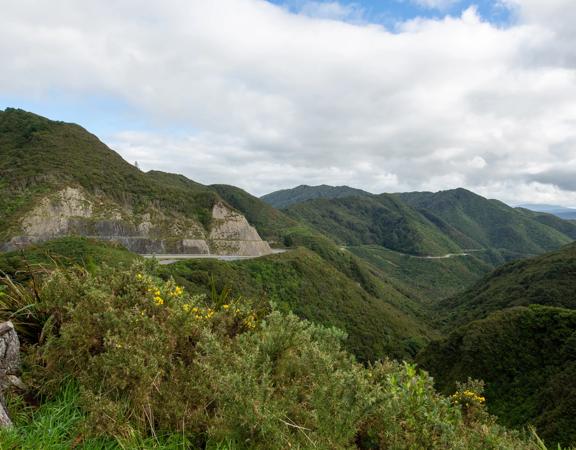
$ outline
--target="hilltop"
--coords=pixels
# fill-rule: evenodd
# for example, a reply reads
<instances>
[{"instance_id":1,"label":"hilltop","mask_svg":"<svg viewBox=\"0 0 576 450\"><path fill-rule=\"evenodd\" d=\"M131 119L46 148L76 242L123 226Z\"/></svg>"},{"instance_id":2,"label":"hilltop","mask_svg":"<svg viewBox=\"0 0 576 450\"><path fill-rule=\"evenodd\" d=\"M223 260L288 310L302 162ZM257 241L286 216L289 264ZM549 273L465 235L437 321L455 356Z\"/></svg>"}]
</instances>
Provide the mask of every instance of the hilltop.
<instances>
[{"instance_id":1,"label":"hilltop","mask_svg":"<svg viewBox=\"0 0 576 450\"><path fill-rule=\"evenodd\" d=\"M258 255L269 253L270 249L241 213L228 205L214 190L181 176L154 171L144 173L124 160L96 137L77 125L53 121L21 110L7 109L0 113L0 247L6 250L59 236L73 234L117 241L134 251L141 253L208 253Z\"/></svg>"},{"instance_id":2,"label":"hilltop","mask_svg":"<svg viewBox=\"0 0 576 450\"><path fill-rule=\"evenodd\" d=\"M489 248L497 250L506 258L513 257L529 256L553 250L572 241L575 228L570 223L562 222L569 230L569 234L556 228L554 224L545 224L497 200L490 200L464 189L460 188L436 193L426 192L418 192L395 194L405 202L425 214L436 216L453 227L474 242L475 248Z\"/></svg>"},{"instance_id":3,"label":"hilltop","mask_svg":"<svg viewBox=\"0 0 576 450\"><path fill-rule=\"evenodd\" d=\"M357 197L371 196L374 195L365 191L347 186L331 186L323 184L318 186L301 185L294 188L276 191L262 196L261 199L272 206L276 208L282 209L294 204L303 202L307 200L318 199L332 199L356 196Z\"/></svg>"}]
</instances>

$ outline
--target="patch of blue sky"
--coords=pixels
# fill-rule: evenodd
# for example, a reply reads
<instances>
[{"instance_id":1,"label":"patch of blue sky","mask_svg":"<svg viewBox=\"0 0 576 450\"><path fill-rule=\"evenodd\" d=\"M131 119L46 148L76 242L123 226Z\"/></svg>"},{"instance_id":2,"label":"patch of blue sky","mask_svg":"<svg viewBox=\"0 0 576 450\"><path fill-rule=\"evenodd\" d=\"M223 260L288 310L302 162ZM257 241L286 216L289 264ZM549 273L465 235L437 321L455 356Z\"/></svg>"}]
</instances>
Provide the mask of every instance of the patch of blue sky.
<instances>
[{"instance_id":1,"label":"patch of blue sky","mask_svg":"<svg viewBox=\"0 0 576 450\"><path fill-rule=\"evenodd\" d=\"M454 16L459 16L470 7L475 7L482 19L495 25L504 27L511 24L514 19L513 11L503 5L501 0L384 0L338 0L339 4L353 12L352 20L357 22L357 16L360 11L363 21L380 24L393 31L397 23L413 19L418 17L439 19L447 15ZM336 0L267 0L270 2L283 7L294 13L298 13L304 10L312 4L327 3L336 3ZM426 6L432 4L443 5L438 7Z\"/></svg>"},{"instance_id":2,"label":"patch of blue sky","mask_svg":"<svg viewBox=\"0 0 576 450\"><path fill-rule=\"evenodd\" d=\"M101 138L105 140L123 131L138 131L145 132L153 130L161 130L169 133L174 136L193 135L198 131L184 123L177 123L159 118L155 120L154 115L146 114L131 105L122 99L110 95L92 94L72 94L59 90L53 90L39 96L7 95L0 94L0 110L10 107L22 109L55 120L79 124Z\"/></svg>"}]
</instances>

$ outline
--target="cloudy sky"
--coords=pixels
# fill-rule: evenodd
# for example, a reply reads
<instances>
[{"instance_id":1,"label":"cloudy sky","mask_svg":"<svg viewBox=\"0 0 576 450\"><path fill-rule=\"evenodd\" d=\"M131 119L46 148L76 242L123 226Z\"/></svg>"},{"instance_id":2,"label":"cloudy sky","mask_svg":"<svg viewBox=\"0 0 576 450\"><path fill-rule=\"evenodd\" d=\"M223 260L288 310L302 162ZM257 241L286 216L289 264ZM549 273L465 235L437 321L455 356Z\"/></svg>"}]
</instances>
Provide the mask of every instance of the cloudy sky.
<instances>
[{"instance_id":1,"label":"cloudy sky","mask_svg":"<svg viewBox=\"0 0 576 450\"><path fill-rule=\"evenodd\" d=\"M322 1L292 0L0 0L0 107L17 106L52 118L80 123L129 160L144 168L182 173L198 182L235 184L257 195L301 184L345 184L376 192L447 189L461 186L510 203L543 202L576 206L576 4L574 0L393 0Z\"/></svg>"}]
</instances>

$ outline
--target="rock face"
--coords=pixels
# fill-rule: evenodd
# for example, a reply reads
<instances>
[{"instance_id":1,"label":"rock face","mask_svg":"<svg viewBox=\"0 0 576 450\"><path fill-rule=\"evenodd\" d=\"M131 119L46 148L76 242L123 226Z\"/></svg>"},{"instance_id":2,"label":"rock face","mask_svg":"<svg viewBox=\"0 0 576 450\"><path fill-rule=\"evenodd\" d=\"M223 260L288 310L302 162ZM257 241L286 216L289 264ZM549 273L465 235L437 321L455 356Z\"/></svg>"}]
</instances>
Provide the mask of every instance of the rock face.
<instances>
[{"instance_id":1,"label":"rock face","mask_svg":"<svg viewBox=\"0 0 576 450\"><path fill-rule=\"evenodd\" d=\"M20 370L20 349L19 338L11 321L0 323L0 428L11 427L12 423L6 410L6 406L4 397L4 393L10 386L22 384L18 377Z\"/></svg>"},{"instance_id":2,"label":"rock face","mask_svg":"<svg viewBox=\"0 0 576 450\"><path fill-rule=\"evenodd\" d=\"M244 216L221 202L213 206L209 232L195 219L175 214L168 216L160 210L152 208L144 212L138 213L108 200L90 195L78 188L68 187L58 192L41 199L35 207L23 216L20 223L21 232L0 246L0 250L9 251L34 243L65 235L76 235L118 242L130 250L138 253L213 254L221 255L260 256L272 253L268 243L262 240L255 228L250 225Z\"/></svg>"},{"instance_id":3,"label":"rock face","mask_svg":"<svg viewBox=\"0 0 576 450\"><path fill-rule=\"evenodd\" d=\"M221 203L216 203L212 209L213 226L209 236L209 242L211 242L214 254L220 254L246 256L263 255L272 253L268 243L262 240L255 228L250 225L244 216L232 210Z\"/></svg>"}]
</instances>

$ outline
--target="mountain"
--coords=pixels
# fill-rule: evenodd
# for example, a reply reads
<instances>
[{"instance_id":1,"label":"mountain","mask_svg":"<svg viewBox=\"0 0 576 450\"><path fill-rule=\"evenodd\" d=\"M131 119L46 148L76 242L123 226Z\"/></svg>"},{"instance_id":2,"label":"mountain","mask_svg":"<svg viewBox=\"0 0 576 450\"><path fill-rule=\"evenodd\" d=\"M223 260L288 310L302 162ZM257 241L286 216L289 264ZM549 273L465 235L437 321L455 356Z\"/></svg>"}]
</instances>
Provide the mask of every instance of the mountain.
<instances>
[{"instance_id":1,"label":"mountain","mask_svg":"<svg viewBox=\"0 0 576 450\"><path fill-rule=\"evenodd\" d=\"M444 340L433 342L418 358L419 364L435 378L437 387L445 393L454 392L456 381L465 381L470 377L484 380L486 384L486 401L490 412L498 416L499 420L507 426L520 427L530 424L535 425L539 434L555 449L557 442L564 446L573 445L576 441L576 351L576 310L533 305L526 307L515 307L495 312L483 319L475 321L454 331Z\"/></svg>"},{"instance_id":2,"label":"mountain","mask_svg":"<svg viewBox=\"0 0 576 450\"><path fill-rule=\"evenodd\" d=\"M536 212L541 212L554 215L562 219L567 220L576 220L576 208L569 208L556 205L542 204L524 204L522 205L518 205L518 207L530 210Z\"/></svg>"},{"instance_id":3,"label":"mountain","mask_svg":"<svg viewBox=\"0 0 576 450\"><path fill-rule=\"evenodd\" d=\"M453 391L456 381L464 381L470 377L484 380L487 384L487 401L489 409L507 425L522 426L531 423L536 425L540 434L551 443L559 442L565 445L576 442L576 386L574 382L576 376L576 244L572 243L559 250L536 257L519 260L504 265L464 292L435 304L434 309L439 325L449 333L444 339L432 342L417 358L420 364L433 375L439 387L446 392Z\"/></svg>"},{"instance_id":4,"label":"mountain","mask_svg":"<svg viewBox=\"0 0 576 450\"><path fill-rule=\"evenodd\" d=\"M316 198L295 203L281 210L285 215L327 236L344 248L376 267L389 279L408 292L412 292L424 300L437 301L466 289L497 266L509 260L542 253L572 242L576 237L576 226L552 215L514 208L494 200L489 200L463 189L435 193L369 194L336 198Z\"/></svg>"},{"instance_id":5,"label":"mountain","mask_svg":"<svg viewBox=\"0 0 576 450\"><path fill-rule=\"evenodd\" d=\"M328 199L340 198L354 196L369 196L374 195L365 191L347 186L335 186L323 185L315 186L301 185L294 188L276 191L265 195L261 197L262 200L276 208L282 209L294 204L302 202L307 200L323 198Z\"/></svg>"},{"instance_id":6,"label":"mountain","mask_svg":"<svg viewBox=\"0 0 576 450\"><path fill-rule=\"evenodd\" d=\"M439 255L460 250L459 245L453 241L434 224L417 211L391 195L382 194L377 196L352 197L310 200L290 206L284 210L287 215L314 228L331 237L343 245L351 246L366 244L376 244L400 252L419 255Z\"/></svg>"},{"instance_id":7,"label":"mountain","mask_svg":"<svg viewBox=\"0 0 576 450\"><path fill-rule=\"evenodd\" d=\"M0 112L0 249L8 250L59 236L73 234L120 242L128 248L139 253L204 253L258 255L270 253L270 249L242 214L225 202L215 191L181 176L154 171L145 174L122 159L119 155L78 125L52 121L28 112L9 108Z\"/></svg>"},{"instance_id":8,"label":"mountain","mask_svg":"<svg viewBox=\"0 0 576 450\"><path fill-rule=\"evenodd\" d=\"M538 220L497 200L488 200L463 188L434 193L428 192L417 192L394 194L405 202L423 213L434 215L450 225L475 242L476 248L486 248L498 250L505 258L512 258L540 254L557 248L572 241L575 228L572 223L564 223L568 230L568 234Z\"/></svg>"},{"instance_id":9,"label":"mountain","mask_svg":"<svg viewBox=\"0 0 576 450\"><path fill-rule=\"evenodd\" d=\"M576 309L576 244L573 243L559 250L536 257L518 260L499 267L485 278L464 292L439 302L435 305L435 309L441 317L441 321L449 328L486 317L489 313L510 307L537 304Z\"/></svg>"}]
</instances>

